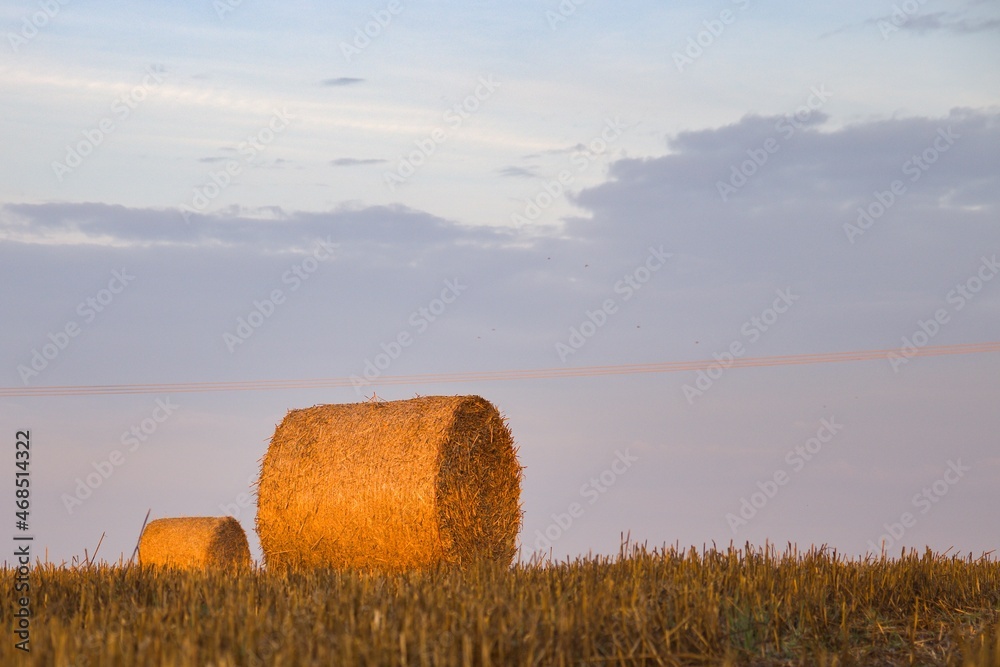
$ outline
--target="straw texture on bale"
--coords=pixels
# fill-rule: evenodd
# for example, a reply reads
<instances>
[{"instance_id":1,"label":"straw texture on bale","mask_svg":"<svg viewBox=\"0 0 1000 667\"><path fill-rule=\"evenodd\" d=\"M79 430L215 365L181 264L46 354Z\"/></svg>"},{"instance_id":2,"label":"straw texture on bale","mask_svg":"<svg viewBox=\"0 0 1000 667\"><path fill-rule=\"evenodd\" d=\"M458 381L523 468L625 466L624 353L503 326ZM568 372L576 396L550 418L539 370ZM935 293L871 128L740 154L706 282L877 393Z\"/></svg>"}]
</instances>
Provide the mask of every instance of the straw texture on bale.
<instances>
[{"instance_id":1,"label":"straw texture on bale","mask_svg":"<svg viewBox=\"0 0 1000 667\"><path fill-rule=\"evenodd\" d=\"M247 538L242 526L232 517L184 517L159 519L150 522L142 532L139 547L139 560L141 564L171 567L182 569L236 569L249 568L251 560Z\"/></svg>"},{"instance_id":2,"label":"straw texture on bale","mask_svg":"<svg viewBox=\"0 0 1000 667\"><path fill-rule=\"evenodd\" d=\"M400 401L317 406L289 412L276 430L261 465L256 526L267 567L282 568L325 567L388 570L414 569L441 563L463 564L477 560L491 560L509 564L514 556L521 523L520 487L522 474L512 436L503 417L493 405L479 396L432 396Z\"/></svg>"}]
</instances>

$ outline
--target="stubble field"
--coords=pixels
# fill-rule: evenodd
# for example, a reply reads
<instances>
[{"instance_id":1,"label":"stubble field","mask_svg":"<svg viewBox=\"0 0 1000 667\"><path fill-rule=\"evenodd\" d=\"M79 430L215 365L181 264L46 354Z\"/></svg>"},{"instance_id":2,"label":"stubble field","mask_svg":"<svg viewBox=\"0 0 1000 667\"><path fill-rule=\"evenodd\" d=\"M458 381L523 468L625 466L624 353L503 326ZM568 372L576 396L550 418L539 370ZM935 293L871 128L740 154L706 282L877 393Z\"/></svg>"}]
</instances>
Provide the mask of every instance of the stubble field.
<instances>
[{"instance_id":1,"label":"stubble field","mask_svg":"<svg viewBox=\"0 0 1000 667\"><path fill-rule=\"evenodd\" d=\"M0 664L121 667L143 665L715 665L1000 665L1000 564L993 559L909 553L896 557L852 561L825 549L777 552L773 549L652 549L630 546L617 557L501 567L494 564L395 574L315 570L306 572L183 573L124 565L67 567L40 564L31 570L30 655L18 650L11 632L0 647ZM0 616L5 629L14 625L12 604L4 604ZM0 571L4 591L13 591L15 570Z\"/></svg>"}]
</instances>

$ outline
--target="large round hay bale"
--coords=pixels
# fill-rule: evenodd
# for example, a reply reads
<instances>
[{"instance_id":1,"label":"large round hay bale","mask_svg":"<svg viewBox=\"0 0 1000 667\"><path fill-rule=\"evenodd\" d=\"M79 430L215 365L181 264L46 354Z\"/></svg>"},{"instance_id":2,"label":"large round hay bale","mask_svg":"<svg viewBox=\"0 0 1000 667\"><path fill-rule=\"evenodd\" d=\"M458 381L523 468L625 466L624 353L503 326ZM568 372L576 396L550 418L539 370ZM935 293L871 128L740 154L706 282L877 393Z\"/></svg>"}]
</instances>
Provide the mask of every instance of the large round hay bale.
<instances>
[{"instance_id":1,"label":"large round hay bale","mask_svg":"<svg viewBox=\"0 0 1000 667\"><path fill-rule=\"evenodd\" d=\"M316 406L289 412L276 430L262 462L258 491L257 528L266 566L279 568L324 567L396 570L418 568L440 563L462 564L483 558L509 564L514 556L521 522L520 487L522 474L512 437L503 417L493 405L479 396L434 396L400 401Z\"/></svg>"},{"instance_id":2,"label":"large round hay bale","mask_svg":"<svg viewBox=\"0 0 1000 667\"><path fill-rule=\"evenodd\" d=\"M248 542L242 526L232 517L183 517L158 519L149 523L142 532L139 547L139 560L142 565L152 565L188 569L207 569L211 568L234 569L249 568L251 560Z\"/></svg>"}]
</instances>

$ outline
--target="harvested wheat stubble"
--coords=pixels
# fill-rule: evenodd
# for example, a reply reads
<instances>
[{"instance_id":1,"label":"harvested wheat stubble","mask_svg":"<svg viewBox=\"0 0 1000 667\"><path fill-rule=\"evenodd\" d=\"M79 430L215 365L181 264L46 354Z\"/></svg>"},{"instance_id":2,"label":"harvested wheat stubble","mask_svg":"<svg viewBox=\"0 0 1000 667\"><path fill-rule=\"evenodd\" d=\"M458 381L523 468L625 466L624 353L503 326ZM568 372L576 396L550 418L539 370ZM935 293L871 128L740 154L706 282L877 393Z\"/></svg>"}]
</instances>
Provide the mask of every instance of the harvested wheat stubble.
<instances>
[{"instance_id":1,"label":"harvested wheat stubble","mask_svg":"<svg viewBox=\"0 0 1000 667\"><path fill-rule=\"evenodd\" d=\"M432 396L400 401L315 406L289 412L276 430L261 465L256 525L266 565L270 568L328 567L391 571L419 568L441 563L463 564L482 559L509 564L514 557L521 520L520 489L522 474L512 436L503 417L493 405L479 396Z\"/></svg>"},{"instance_id":2,"label":"harvested wheat stubble","mask_svg":"<svg viewBox=\"0 0 1000 667\"><path fill-rule=\"evenodd\" d=\"M184 517L159 519L150 522L142 532L139 547L139 560L141 564L171 567L182 569L238 569L249 568L251 560L247 538L242 526L232 517Z\"/></svg>"}]
</instances>

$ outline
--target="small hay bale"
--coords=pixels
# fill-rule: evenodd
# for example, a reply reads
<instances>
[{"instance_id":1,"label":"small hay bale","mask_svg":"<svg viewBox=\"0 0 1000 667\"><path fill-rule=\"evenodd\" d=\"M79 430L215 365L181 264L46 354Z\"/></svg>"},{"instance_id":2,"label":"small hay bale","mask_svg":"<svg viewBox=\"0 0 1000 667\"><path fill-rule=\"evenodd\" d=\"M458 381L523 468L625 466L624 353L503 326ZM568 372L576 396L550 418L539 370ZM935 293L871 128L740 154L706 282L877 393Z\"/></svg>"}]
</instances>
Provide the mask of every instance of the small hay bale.
<instances>
[{"instance_id":1,"label":"small hay bale","mask_svg":"<svg viewBox=\"0 0 1000 667\"><path fill-rule=\"evenodd\" d=\"M432 396L400 401L329 405L289 411L276 430L261 464L256 527L268 568L328 567L394 571L426 567L440 563L461 564L484 559L509 564L516 553L516 540L521 524L520 486L522 474L512 436L503 417L493 405L479 396Z\"/></svg>"},{"instance_id":2,"label":"small hay bale","mask_svg":"<svg viewBox=\"0 0 1000 667\"><path fill-rule=\"evenodd\" d=\"M151 522L144 528L139 545L139 559L141 564L171 567L182 569L207 569L211 568L234 569L250 568L251 560L247 538L242 526L232 517L184 517L158 519Z\"/></svg>"}]
</instances>

